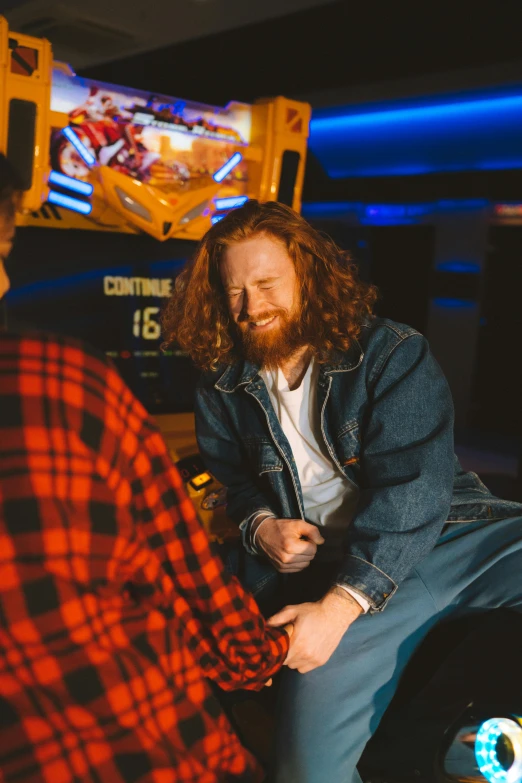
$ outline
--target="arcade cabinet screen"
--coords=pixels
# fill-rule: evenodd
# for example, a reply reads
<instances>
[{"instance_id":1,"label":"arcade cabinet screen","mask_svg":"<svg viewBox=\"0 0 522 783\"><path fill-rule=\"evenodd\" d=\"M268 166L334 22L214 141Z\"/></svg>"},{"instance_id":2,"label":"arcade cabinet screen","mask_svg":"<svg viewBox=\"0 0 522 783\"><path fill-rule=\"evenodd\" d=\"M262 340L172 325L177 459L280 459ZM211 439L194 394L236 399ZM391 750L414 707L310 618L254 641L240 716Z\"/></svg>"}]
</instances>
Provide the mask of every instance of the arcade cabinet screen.
<instances>
[{"instance_id":1,"label":"arcade cabinet screen","mask_svg":"<svg viewBox=\"0 0 522 783\"><path fill-rule=\"evenodd\" d=\"M150 237L91 231L27 228L18 229L14 250L7 265L12 287L6 298L7 327L41 329L85 340L109 356L126 382L150 413L174 413L191 411L198 373L187 356L177 348L161 352L160 311L170 294L174 279L194 250L195 243L176 240L160 243Z\"/></svg>"}]
</instances>

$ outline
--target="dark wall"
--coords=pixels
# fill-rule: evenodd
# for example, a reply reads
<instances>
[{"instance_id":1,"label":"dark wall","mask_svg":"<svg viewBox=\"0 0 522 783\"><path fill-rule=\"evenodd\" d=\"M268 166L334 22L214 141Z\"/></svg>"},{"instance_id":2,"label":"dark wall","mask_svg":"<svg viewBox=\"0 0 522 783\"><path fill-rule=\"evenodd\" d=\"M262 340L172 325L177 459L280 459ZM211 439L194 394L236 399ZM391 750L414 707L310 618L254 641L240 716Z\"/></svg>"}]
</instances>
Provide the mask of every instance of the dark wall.
<instances>
[{"instance_id":1,"label":"dark wall","mask_svg":"<svg viewBox=\"0 0 522 783\"><path fill-rule=\"evenodd\" d=\"M435 229L431 226L414 225L402 226L382 226L350 227L339 221L322 221L312 220L313 225L330 235L342 248L347 250L357 263L362 278L378 287L380 296L376 308L377 315L411 325L422 333L426 334L435 236Z\"/></svg>"},{"instance_id":2,"label":"dark wall","mask_svg":"<svg viewBox=\"0 0 522 783\"><path fill-rule=\"evenodd\" d=\"M522 437L522 226L497 226L490 229L481 315L477 367L473 386L472 423L477 429L503 433L504 435Z\"/></svg>"},{"instance_id":3,"label":"dark wall","mask_svg":"<svg viewBox=\"0 0 522 783\"><path fill-rule=\"evenodd\" d=\"M329 4L284 17L198 39L118 61L83 70L81 75L175 96L222 105L233 99L251 101L262 96L285 94L290 97L319 90L413 77L516 60L520 60L520 29L522 21L522 7L518 0L504 0L500 7L464 0L440 0L436 3L420 3L416 0L401 0L397 3L355 3L350 0L338 0Z\"/></svg>"}]
</instances>

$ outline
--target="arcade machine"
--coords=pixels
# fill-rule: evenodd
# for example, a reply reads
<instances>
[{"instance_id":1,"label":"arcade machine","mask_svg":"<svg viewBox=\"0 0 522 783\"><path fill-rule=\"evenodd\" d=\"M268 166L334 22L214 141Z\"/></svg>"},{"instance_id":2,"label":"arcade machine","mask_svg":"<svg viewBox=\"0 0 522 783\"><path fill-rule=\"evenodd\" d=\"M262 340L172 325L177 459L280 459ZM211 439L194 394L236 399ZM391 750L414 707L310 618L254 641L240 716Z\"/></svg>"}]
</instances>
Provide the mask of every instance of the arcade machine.
<instances>
[{"instance_id":1,"label":"arcade machine","mask_svg":"<svg viewBox=\"0 0 522 783\"><path fill-rule=\"evenodd\" d=\"M12 288L7 298L7 322L27 324L85 339L109 355L133 391L157 419L202 518L214 536L220 537L226 527L223 491L203 467L196 451L192 402L197 373L181 350L161 351L159 312L171 292L174 277L210 225L250 198L280 201L300 210L310 111L309 105L280 97L260 100L251 105L231 101L226 107L216 107L79 78L65 63L53 62L50 42L9 31L7 21L0 16L0 147L21 175L25 187L18 219L17 243L9 264Z\"/></svg>"}]
</instances>

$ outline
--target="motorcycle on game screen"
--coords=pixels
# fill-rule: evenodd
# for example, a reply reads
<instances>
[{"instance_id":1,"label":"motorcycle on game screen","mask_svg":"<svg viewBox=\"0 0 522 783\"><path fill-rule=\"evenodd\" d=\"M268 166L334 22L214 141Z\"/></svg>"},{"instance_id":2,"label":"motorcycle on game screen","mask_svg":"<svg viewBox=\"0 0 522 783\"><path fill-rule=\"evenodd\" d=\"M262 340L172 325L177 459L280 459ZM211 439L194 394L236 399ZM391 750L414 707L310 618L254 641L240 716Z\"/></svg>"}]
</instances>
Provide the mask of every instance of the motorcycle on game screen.
<instances>
[{"instance_id":1,"label":"motorcycle on game screen","mask_svg":"<svg viewBox=\"0 0 522 783\"><path fill-rule=\"evenodd\" d=\"M140 127L128 123L105 119L95 121L74 122L71 126L82 143L94 156L99 163L145 183L149 182L153 175L152 166L155 170L154 175L169 184L184 185L190 178L190 173L187 167L182 164L176 163L169 165L160 162L161 157L160 153L148 150L142 142L140 136ZM89 168L72 143L65 137L61 129L54 132L51 141L51 161L53 169L76 179L88 179Z\"/></svg>"}]
</instances>

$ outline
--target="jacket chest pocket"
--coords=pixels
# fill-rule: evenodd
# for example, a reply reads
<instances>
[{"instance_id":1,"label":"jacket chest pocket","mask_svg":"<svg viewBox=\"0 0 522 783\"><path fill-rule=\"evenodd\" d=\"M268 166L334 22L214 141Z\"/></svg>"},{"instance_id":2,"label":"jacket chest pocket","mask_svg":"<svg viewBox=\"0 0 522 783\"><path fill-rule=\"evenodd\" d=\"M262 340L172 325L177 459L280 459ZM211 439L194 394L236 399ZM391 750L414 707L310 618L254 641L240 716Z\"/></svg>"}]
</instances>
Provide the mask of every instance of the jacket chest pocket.
<instances>
[{"instance_id":1,"label":"jacket chest pocket","mask_svg":"<svg viewBox=\"0 0 522 783\"><path fill-rule=\"evenodd\" d=\"M259 475L281 472L283 469L283 461L276 447L270 440L263 438L244 438L243 440L249 464L252 470Z\"/></svg>"},{"instance_id":2,"label":"jacket chest pocket","mask_svg":"<svg viewBox=\"0 0 522 783\"><path fill-rule=\"evenodd\" d=\"M357 420L352 420L346 423L337 436L336 441L336 451L340 464L345 472L349 474L350 470L357 472L359 467L360 453L360 439L359 426Z\"/></svg>"}]
</instances>

